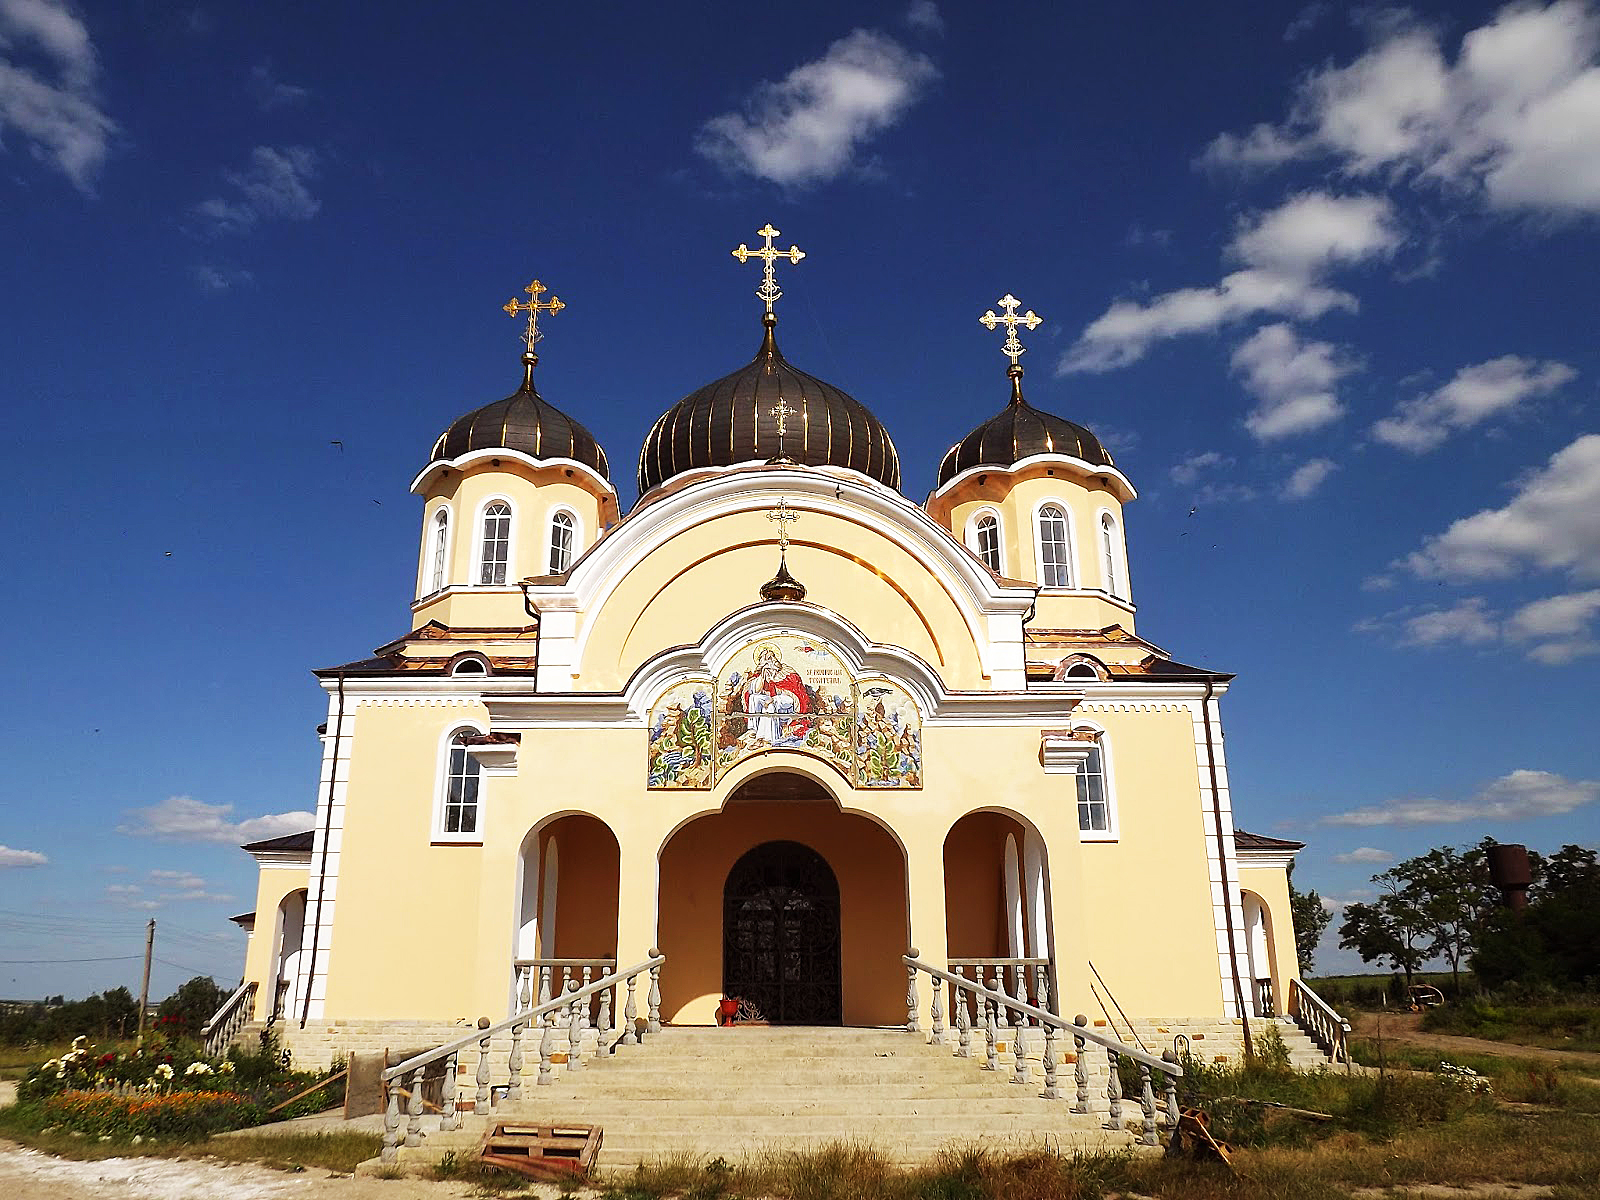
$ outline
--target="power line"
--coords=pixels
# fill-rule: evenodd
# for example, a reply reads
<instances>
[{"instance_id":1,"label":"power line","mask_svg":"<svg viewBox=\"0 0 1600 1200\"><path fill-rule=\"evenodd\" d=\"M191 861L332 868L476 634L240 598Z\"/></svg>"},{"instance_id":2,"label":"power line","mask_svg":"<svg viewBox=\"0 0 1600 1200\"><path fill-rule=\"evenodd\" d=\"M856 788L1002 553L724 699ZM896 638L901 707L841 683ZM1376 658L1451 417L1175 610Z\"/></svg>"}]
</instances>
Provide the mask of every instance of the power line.
<instances>
[{"instance_id":1,"label":"power line","mask_svg":"<svg viewBox=\"0 0 1600 1200\"><path fill-rule=\"evenodd\" d=\"M153 956L155 961L167 966L184 971L188 971L195 975L201 975L210 976L213 972L180 964L161 958L158 956Z\"/></svg>"},{"instance_id":2,"label":"power line","mask_svg":"<svg viewBox=\"0 0 1600 1200\"><path fill-rule=\"evenodd\" d=\"M122 956L36 960L0 960L0 965L36 965L93 962L125 961L142 957L138 955L126 955Z\"/></svg>"}]
</instances>

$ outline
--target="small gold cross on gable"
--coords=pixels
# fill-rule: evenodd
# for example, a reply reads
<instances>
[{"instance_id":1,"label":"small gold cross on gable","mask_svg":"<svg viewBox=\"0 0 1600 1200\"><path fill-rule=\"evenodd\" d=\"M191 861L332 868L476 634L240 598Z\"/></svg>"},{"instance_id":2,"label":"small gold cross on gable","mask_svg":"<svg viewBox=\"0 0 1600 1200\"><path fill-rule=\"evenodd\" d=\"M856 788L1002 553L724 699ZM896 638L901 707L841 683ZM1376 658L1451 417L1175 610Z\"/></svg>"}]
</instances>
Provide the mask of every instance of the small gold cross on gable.
<instances>
[{"instance_id":1,"label":"small gold cross on gable","mask_svg":"<svg viewBox=\"0 0 1600 1200\"><path fill-rule=\"evenodd\" d=\"M527 353L534 354L536 343L544 336L537 326L538 314L544 312L554 315L567 306L552 294L549 302L541 302L539 297L548 290L539 280L535 279L524 290L532 298L527 302L520 302L514 297L503 306L503 311L514 318L521 312L528 313L528 322L524 337Z\"/></svg>"},{"instance_id":2,"label":"small gold cross on gable","mask_svg":"<svg viewBox=\"0 0 1600 1200\"><path fill-rule=\"evenodd\" d=\"M1008 293L996 303L1005 311L1003 316L996 314L992 309L987 311L979 319L980 323L990 330L1003 323L1007 329L1007 336L1001 351L1009 356L1013 366L1018 366L1018 360L1025 350L1017 337L1016 328L1020 325L1032 330L1043 322L1031 309L1019 317L1015 311L1021 302Z\"/></svg>"},{"instance_id":3,"label":"small gold cross on gable","mask_svg":"<svg viewBox=\"0 0 1600 1200\"><path fill-rule=\"evenodd\" d=\"M781 233L769 223L756 232L765 239L765 246L753 249L742 243L730 253L742 264L752 257L764 259L763 282L756 290L756 295L764 301L766 314L773 313L773 303L781 297L782 293L775 281L773 265L777 258L786 258L795 265L805 257L805 253L793 244L787 251L776 248L772 240Z\"/></svg>"},{"instance_id":4,"label":"small gold cross on gable","mask_svg":"<svg viewBox=\"0 0 1600 1200\"><path fill-rule=\"evenodd\" d=\"M785 453L786 417L792 415L797 415L799 411L787 405L786 401L780 397L779 402L768 410L776 419L776 431L778 439L777 454L771 461L777 463L788 463L792 461Z\"/></svg>"},{"instance_id":5,"label":"small gold cross on gable","mask_svg":"<svg viewBox=\"0 0 1600 1200\"><path fill-rule=\"evenodd\" d=\"M786 498L780 497L778 505L767 513L769 520L778 523L780 535L780 551L785 554L789 543L787 525L791 522L797 521L800 517L795 512L787 507Z\"/></svg>"}]
</instances>

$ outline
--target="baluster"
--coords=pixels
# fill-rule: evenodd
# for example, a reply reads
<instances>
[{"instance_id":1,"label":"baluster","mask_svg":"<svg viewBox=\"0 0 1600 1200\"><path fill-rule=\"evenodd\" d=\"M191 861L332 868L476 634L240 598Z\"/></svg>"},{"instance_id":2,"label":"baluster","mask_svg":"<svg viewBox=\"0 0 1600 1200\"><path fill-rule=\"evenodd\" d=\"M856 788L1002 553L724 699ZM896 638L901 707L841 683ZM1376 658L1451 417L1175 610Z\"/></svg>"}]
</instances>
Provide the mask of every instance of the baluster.
<instances>
[{"instance_id":1,"label":"baluster","mask_svg":"<svg viewBox=\"0 0 1600 1200\"><path fill-rule=\"evenodd\" d=\"M1018 963L1013 966L1014 980L1015 989L1013 994L1020 1004L1025 1005L1029 1003L1027 984L1027 969L1025 965ZM1031 1018L1019 1008L1017 1012L1017 1023L1019 1027L1028 1027L1031 1023Z\"/></svg>"},{"instance_id":2,"label":"baluster","mask_svg":"<svg viewBox=\"0 0 1600 1200\"><path fill-rule=\"evenodd\" d=\"M943 980L930 976L932 984L931 1030L933 1043L943 1046L945 1029L942 1005L942 994L946 985Z\"/></svg>"},{"instance_id":3,"label":"baluster","mask_svg":"<svg viewBox=\"0 0 1600 1200\"><path fill-rule=\"evenodd\" d=\"M1060 1094L1057 1084L1056 1065L1056 1056L1058 1032L1055 1024L1045 1023L1043 1059L1043 1069L1045 1084L1043 1095L1045 1099L1058 1099Z\"/></svg>"},{"instance_id":4,"label":"baluster","mask_svg":"<svg viewBox=\"0 0 1600 1200\"><path fill-rule=\"evenodd\" d=\"M955 1052L957 1057L966 1058L970 1057L970 1047L971 1037L968 1016L968 997L965 989L959 987L954 990L953 998L954 1018L957 1031L957 1048Z\"/></svg>"},{"instance_id":5,"label":"baluster","mask_svg":"<svg viewBox=\"0 0 1600 1200\"><path fill-rule=\"evenodd\" d=\"M566 985L566 991L568 995L568 1020L567 1031L569 1045L567 1059L567 1071L572 1072L582 1071L583 1067L582 1054L582 1023L581 1008L584 1002L575 995L580 986L575 979L569 978Z\"/></svg>"},{"instance_id":6,"label":"baluster","mask_svg":"<svg viewBox=\"0 0 1600 1200\"><path fill-rule=\"evenodd\" d=\"M1035 1006L1047 1012L1054 1012L1050 1005L1050 999L1048 977L1048 966L1044 964L1035 964Z\"/></svg>"},{"instance_id":7,"label":"baluster","mask_svg":"<svg viewBox=\"0 0 1600 1200\"><path fill-rule=\"evenodd\" d=\"M416 1147L421 1145L421 1120L423 1112L423 1102L422 1093L424 1068L420 1066L413 1070L410 1080L411 1093L409 1098L407 1131L404 1144L408 1147Z\"/></svg>"},{"instance_id":8,"label":"baluster","mask_svg":"<svg viewBox=\"0 0 1600 1200\"><path fill-rule=\"evenodd\" d=\"M1082 1032L1087 1022L1087 1017L1083 1014L1077 1014L1074 1019L1074 1027L1073 1038L1075 1050L1074 1074L1076 1093L1076 1101L1071 1111L1081 1114L1086 1114L1090 1111L1089 1100L1088 1073L1086 1059L1086 1039Z\"/></svg>"},{"instance_id":9,"label":"baluster","mask_svg":"<svg viewBox=\"0 0 1600 1200\"><path fill-rule=\"evenodd\" d=\"M1109 1117L1108 1128L1121 1128L1121 1102L1122 1096L1119 1069L1119 1053L1114 1049L1108 1049L1109 1073L1107 1089L1107 1095L1109 1103Z\"/></svg>"},{"instance_id":10,"label":"baluster","mask_svg":"<svg viewBox=\"0 0 1600 1200\"><path fill-rule=\"evenodd\" d=\"M479 1050L476 1074L475 1113L487 1114L490 1107L490 1036L485 1034L479 1039ZM487 1028L489 1024L488 1017L479 1018L478 1025L480 1030Z\"/></svg>"},{"instance_id":11,"label":"baluster","mask_svg":"<svg viewBox=\"0 0 1600 1200\"><path fill-rule=\"evenodd\" d=\"M1139 1067L1141 1083L1141 1105L1144 1115L1141 1142L1146 1145L1153 1146L1158 1144L1156 1133L1156 1104L1152 1085L1151 1068L1141 1061Z\"/></svg>"},{"instance_id":12,"label":"baluster","mask_svg":"<svg viewBox=\"0 0 1600 1200\"><path fill-rule=\"evenodd\" d=\"M647 996L647 1032L651 1034L659 1033L661 1029L660 1007L661 997L659 983L660 963L653 963L650 969L650 984ZM652 947L649 952L649 958L656 959L662 957L659 948Z\"/></svg>"},{"instance_id":13,"label":"baluster","mask_svg":"<svg viewBox=\"0 0 1600 1200\"><path fill-rule=\"evenodd\" d=\"M527 966L517 966L516 994L517 1012L526 1011L530 1005L530 987L532 968Z\"/></svg>"},{"instance_id":14,"label":"baluster","mask_svg":"<svg viewBox=\"0 0 1600 1200\"><path fill-rule=\"evenodd\" d=\"M1175 1132L1179 1121L1179 1111L1176 1084L1176 1075L1169 1072L1163 1072L1168 1128L1169 1132ZM1174 1050L1165 1050L1162 1056L1163 1061L1177 1066L1178 1056Z\"/></svg>"},{"instance_id":15,"label":"baluster","mask_svg":"<svg viewBox=\"0 0 1600 1200\"><path fill-rule=\"evenodd\" d=\"M398 1076L386 1082L388 1094L384 1122L384 1132L381 1161L389 1164L396 1163L398 1155L400 1118Z\"/></svg>"},{"instance_id":16,"label":"baluster","mask_svg":"<svg viewBox=\"0 0 1600 1200\"><path fill-rule=\"evenodd\" d=\"M1030 1083L1030 1069L1027 1062L1026 1038L1028 1027L1026 1015L1019 1013L1013 1031L1014 1074L1011 1083L1025 1085Z\"/></svg>"},{"instance_id":17,"label":"baluster","mask_svg":"<svg viewBox=\"0 0 1600 1200\"><path fill-rule=\"evenodd\" d=\"M637 1014L635 993L636 989L636 975L629 975L626 981L626 1000L624 1010L624 1029L621 1044L630 1047L638 1044L638 1039L636 1026Z\"/></svg>"},{"instance_id":18,"label":"baluster","mask_svg":"<svg viewBox=\"0 0 1600 1200\"><path fill-rule=\"evenodd\" d=\"M440 1130L444 1132L460 1128L461 1122L456 1103L457 1088L458 1054L453 1053L447 1056L441 1092L442 1109Z\"/></svg>"},{"instance_id":19,"label":"baluster","mask_svg":"<svg viewBox=\"0 0 1600 1200\"><path fill-rule=\"evenodd\" d=\"M510 1051L508 1057L508 1081L507 1100L519 1100L522 1094L523 1046L524 1023L518 1022L512 1026Z\"/></svg>"},{"instance_id":20,"label":"baluster","mask_svg":"<svg viewBox=\"0 0 1600 1200\"><path fill-rule=\"evenodd\" d=\"M592 1027L592 1022L590 1016L592 997L585 997L581 1012L582 1026L586 1030ZM586 988L592 983L592 965L584 964L582 968L582 986Z\"/></svg>"},{"instance_id":21,"label":"baluster","mask_svg":"<svg viewBox=\"0 0 1600 1200\"><path fill-rule=\"evenodd\" d=\"M984 1004L987 1043L986 1054L986 1063L982 1069L990 1071L998 1071L997 1039L998 1034L995 1011L995 1007L988 997L981 997ZM990 984L994 983L991 978Z\"/></svg>"},{"instance_id":22,"label":"baluster","mask_svg":"<svg viewBox=\"0 0 1600 1200\"><path fill-rule=\"evenodd\" d=\"M599 993L599 1007L598 1028L601 1034L601 1040L605 1040L612 1031L612 987L607 987Z\"/></svg>"},{"instance_id":23,"label":"baluster","mask_svg":"<svg viewBox=\"0 0 1600 1200\"><path fill-rule=\"evenodd\" d=\"M538 968L539 977L538 990L538 1005L543 1006L551 1000L552 967L548 964L541 964Z\"/></svg>"},{"instance_id":24,"label":"baluster","mask_svg":"<svg viewBox=\"0 0 1600 1200\"><path fill-rule=\"evenodd\" d=\"M912 962L906 964L907 978L906 1006L907 1010L906 1031L911 1034L920 1033L916 980L917 968ZM915 960L920 957L920 951L915 947L911 947L906 954L909 959Z\"/></svg>"},{"instance_id":25,"label":"baluster","mask_svg":"<svg viewBox=\"0 0 1600 1200\"><path fill-rule=\"evenodd\" d=\"M553 1083L553 1051L556 1017L555 1012L546 1012L540 1016L541 1035L539 1051L540 1060L536 1082L536 1086L546 1086Z\"/></svg>"}]
</instances>

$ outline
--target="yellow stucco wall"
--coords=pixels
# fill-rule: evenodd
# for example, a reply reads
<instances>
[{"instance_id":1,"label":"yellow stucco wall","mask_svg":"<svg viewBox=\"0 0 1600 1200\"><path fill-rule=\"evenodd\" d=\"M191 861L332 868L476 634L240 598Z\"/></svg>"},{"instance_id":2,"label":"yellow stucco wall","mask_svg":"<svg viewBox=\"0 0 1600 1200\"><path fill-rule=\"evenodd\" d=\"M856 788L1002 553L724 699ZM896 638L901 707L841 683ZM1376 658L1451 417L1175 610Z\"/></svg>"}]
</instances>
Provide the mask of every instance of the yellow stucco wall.
<instances>
[{"instance_id":1,"label":"yellow stucco wall","mask_svg":"<svg viewBox=\"0 0 1600 1200\"><path fill-rule=\"evenodd\" d=\"M1253 867L1240 863L1238 888L1253 893L1261 899L1268 918L1267 930L1273 987L1277 1010L1281 1013L1288 1010L1290 980L1299 978L1298 961L1288 889L1288 876L1284 869L1276 867Z\"/></svg>"},{"instance_id":2,"label":"yellow stucco wall","mask_svg":"<svg viewBox=\"0 0 1600 1200\"><path fill-rule=\"evenodd\" d=\"M265 1020L270 1014L275 997L274 986L278 953L278 909L284 898L296 891L308 888L308 867L279 864L263 864L258 873L254 929L248 944L243 980L257 982L254 1019Z\"/></svg>"}]
</instances>

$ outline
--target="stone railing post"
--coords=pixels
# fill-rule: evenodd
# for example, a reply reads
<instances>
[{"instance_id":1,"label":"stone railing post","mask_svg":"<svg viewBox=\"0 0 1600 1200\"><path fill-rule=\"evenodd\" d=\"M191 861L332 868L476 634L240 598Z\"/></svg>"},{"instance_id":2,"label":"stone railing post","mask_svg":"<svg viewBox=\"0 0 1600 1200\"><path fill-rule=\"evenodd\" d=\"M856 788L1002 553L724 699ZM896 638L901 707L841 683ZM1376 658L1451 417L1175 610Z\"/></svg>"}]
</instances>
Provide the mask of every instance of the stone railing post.
<instances>
[{"instance_id":1,"label":"stone railing post","mask_svg":"<svg viewBox=\"0 0 1600 1200\"><path fill-rule=\"evenodd\" d=\"M660 1011L661 997L659 984L660 964L654 964L649 968L650 984L647 996L647 1032L651 1034L659 1033L661 1029L661 1016ZM652 946L649 951L649 958L654 959L661 957L660 949Z\"/></svg>"},{"instance_id":2,"label":"stone railing post","mask_svg":"<svg viewBox=\"0 0 1600 1200\"><path fill-rule=\"evenodd\" d=\"M485 1035L480 1038L476 1077L475 1112L479 1114L487 1114L490 1107L490 1035ZM480 1017L477 1023L479 1030L487 1029L491 1023L487 1017Z\"/></svg>"},{"instance_id":3,"label":"stone railing post","mask_svg":"<svg viewBox=\"0 0 1600 1200\"><path fill-rule=\"evenodd\" d=\"M582 1051L582 1038L583 1034L582 1013L583 1001L577 998L575 994L580 986L576 980L569 977L565 988L569 998L568 1008L569 1016L567 1030L569 1046L566 1065L569 1073L583 1070Z\"/></svg>"},{"instance_id":4,"label":"stone railing post","mask_svg":"<svg viewBox=\"0 0 1600 1200\"><path fill-rule=\"evenodd\" d=\"M551 997L552 968L546 964L538 968L539 975L538 988L538 1005L542 1006L550 1001Z\"/></svg>"},{"instance_id":5,"label":"stone railing post","mask_svg":"<svg viewBox=\"0 0 1600 1200\"><path fill-rule=\"evenodd\" d=\"M1012 1048L1014 1059L1014 1074L1011 1082L1020 1085L1027 1085L1030 1081L1030 1071L1027 1061L1027 1037L1028 1023L1026 1014L1018 1011L1012 1032Z\"/></svg>"},{"instance_id":6,"label":"stone railing post","mask_svg":"<svg viewBox=\"0 0 1600 1200\"><path fill-rule=\"evenodd\" d=\"M1081 1114L1086 1114L1090 1111L1089 1100L1088 1074L1086 1060L1087 1039L1083 1036L1082 1029L1087 1025L1087 1017L1083 1014L1077 1014L1074 1019L1075 1028L1073 1035L1075 1052L1074 1076L1076 1091L1076 1101L1071 1111Z\"/></svg>"},{"instance_id":7,"label":"stone railing post","mask_svg":"<svg viewBox=\"0 0 1600 1200\"><path fill-rule=\"evenodd\" d=\"M621 1041L622 1046L632 1047L638 1044L637 1028L636 985L636 976L630 975L626 981L626 1000L624 1010L624 1029Z\"/></svg>"},{"instance_id":8,"label":"stone railing post","mask_svg":"<svg viewBox=\"0 0 1600 1200\"><path fill-rule=\"evenodd\" d=\"M553 1083L553 1048L556 1018L556 1013L547 1012L541 1016L541 1034L539 1050L540 1061L535 1086L546 1086Z\"/></svg>"},{"instance_id":9,"label":"stone railing post","mask_svg":"<svg viewBox=\"0 0 1600 1200\"><path fill-rule=\"evenodd\" d=\"M416 1147L421 1145L421 1120L423 1113L423 1099L422 1095L424 1068L419 1066L411 1073L407 1131L404 1144L408 1147Z\"/></svg>"},{"instance_id":10,"label":"stone railing post","mask_svg":"<svg viewBox=\"0 0 1600 1200\"><path fill-rule=\"evenodd\" d=\"M599 993L598 1016L598 1028L601 1032L601 1041L605 1040L609 1035L612 1029L612 987L607 987Z\"/></svg>"},{"instance_id":11,"label":"stone railing post","mask_svg":"<svg viewBox=\"0 0 1600 1200\"><path fill-rule=\"evenodd\" d=\"M1176 1132L1179 1120L1179 1109L1176 1085L1176 1075L1163 1072L1168 1127L1169 1133ZM1178 1056L1174 1050L1168 1049L1161 1054L1163 1061L1174 1065L1178 1065Z\"/></svg>"},{"instance_id":12,"label":"stone railing post","mask_svg":"<svg viewBox=\"0 0 1600 1200\"><path fill-rule=\"evenodd\" d=\"M592 1027L592 1022L590 1016L592 997L585 997L582 1003L581 1015L582 1027L586 1030ZM592 983L592 965L585 964L582 968L581 986L587 987Z\"/></svg>"},{"instance_id":13,"label":"stone railing post","mask_svg":"<svg viewBox=\"0 0 1600 1200\"><path fill-rule=\"evenodd\" d=\"M1035 1006L1047 1012L1053 1012L1050 1003L1048 976L1048 966L1044 964L1036 964L1034 969L1035 973Z\"/></svg>"},{"instance_id":14,"label":"stone railing post","mask_svg":"<svg viewBox=\"0 0 1600 1200\"><path fill-rule=\"evenodd\" d=\"M508 1081L507 1100L519 1100L522 1095L523 1045L524 1023L518 1022L511 1027L511 1043L508 1058Z\"/></svg>"},{"instance_id":15,"label":"stone railing post","mask_svg":"<svg viewBox=\"0 0 1600 1200\"><path fill-rule=\"evenodd\" d=\"M955 1053L957 1057L970 1058L971 1036L968 1017L968 997L964 988L956 987L953 993L954 1019L957 1032L957 1047Z\"/></svg>"},{"instance_id":16,"label":"stone railing post","mask_svg":"<svg viewBox=\"0 0 1600 1200\"><path fill-rule=\"evenodd\" d=\"M907 979L906 1005L907 1009L906 1031L911 1034L920 1033L916 979L917 969L915 965L907 963ZM920 958L920 951L914 946L907 951L908 958L915 959Z\"/></svg>"},{"instance_id":17,"label":"stone railing post","mask_svg":"<svg viewBox=\"0 0 1600 1200\"><path fill-rule=\"evenodd\" d=\"M441 1131L451 1131L459 1128L461 1124L456 1101L457 1093L458 1053L447 1056L441 1090Z\"/></svg>"},{"instance_id":18,"label":"stone railing post","mask_svg":"<svg viewBox=\"0 0 1600 1200\"><path fill-rule=\"evenodd\" d=\"M1043 1095L1045 1099L1058 1099L1060 1094L1057 1084L1056 1061L1058 1032L1054 1024L1046 1023L1045 1030L1043 1056L1043 1069L1045 1084Z\"/></svg>"},{"instance_id":19,"label":"stone railing post","mask_svg":"<svg viewBox=\"0 0 1600 1200\"><path fill-rule=\"evenodd\" d=\"M979 996L979 1000L983 1003L986 1026L986 1063L982 1069L990 1071L998 1071L998 1060L997 1049L998 1033L995 1010L995 1005L986 997Z\"/></svg>"},{"instance_id":20,"label":"stone railing post","mask_svg":"<svg viewBox=\"0 0 1600 1200\"><path fill-rule=\"evenodd\" d=\"M1107 1090L1107 1096L1109 1104L1109 1128L1120 1129L1122 1117L1121 1106L1122 1095L1119 1066L1121 1055L1114 1049L1107 1049L1109 1068Z\"/></svg>"},{"instance_id":21,"label":"stone railing post","mask_svg":"<svg viewBox=\"0 0 1600 1200\"><path fill-rule=\"evenodd\" d=\"M935 977L930 977L932 986L931 1026L932 1042L937 1045L943 1045L945 1031L944 1016L941 1005L945 982Z\"/></svg>"},{"instance_id":22,"label":"stone railing post","mask_svg":"<svg viewBox=\"0 0 1600 1200\"><path fill-rule=\"evenodd\" d=\"M387 1102L385 1111L383 1144L381 1154L381 1161L387 1164L394 1164L398 1158L400 1118L399 1091L396 1080L390 1080L387 1086Z\"/></svg>"},{"instance_id":23,"label":"stone railing post","mask_svg":"<svg viewBox=\"0 0 1600 1200\"><path fill-rule=\"evenodd\" d=\"M530 1006L530 987L531 977L534 973L532 966L518 966L516 968L516 997L517 1011L526 1011Z\"/></svg>"},{"instance_id":24,"label":"stone railing post","mask_svg":"<svg viewBox=\"0 0 1600 1200\"><path fill-rule=\"evenodd\" d=\"M1141 1106L1143 1113L1142 1135L1141 1140L1143 1144L1152 1146L1157 1144L1156 1129L1156 1104L1152 1085L1151 1068L1141 1061L1139 1068L1141 1083Z\"/></svg>"}]
</instances>

